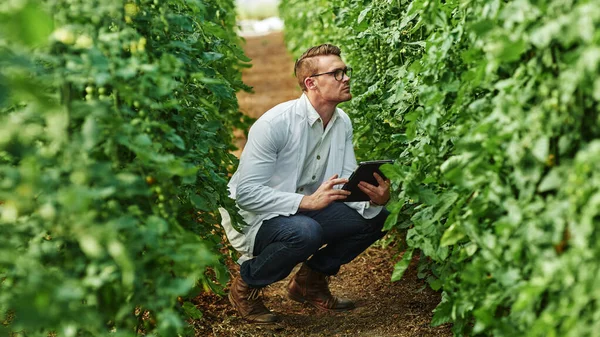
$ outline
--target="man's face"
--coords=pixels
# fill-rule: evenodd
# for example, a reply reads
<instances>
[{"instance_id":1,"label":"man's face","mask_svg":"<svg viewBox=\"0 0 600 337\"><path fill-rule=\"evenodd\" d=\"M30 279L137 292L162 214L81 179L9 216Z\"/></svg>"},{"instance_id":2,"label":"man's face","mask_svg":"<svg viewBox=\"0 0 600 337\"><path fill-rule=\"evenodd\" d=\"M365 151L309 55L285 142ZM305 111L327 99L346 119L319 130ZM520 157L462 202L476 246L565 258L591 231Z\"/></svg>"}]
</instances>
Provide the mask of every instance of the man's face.
<instances>
[{"instance_id":1,"label":"man's face","mask_svg":"<svg viewBox=\"0 0 600 337\"><path fill-rule=\"evenodd\" d=\"M337 77L342 80L336 80L333 73L327 74L311 78L315 81L317 93L321 96L323 100L332 102L337 104L338 103L350 100L352 96L350 92L350 78L344 74L343 78ZM346 68L346 64L342 61L340 57L336 55L317 56L318 68L317 74L320 74Z\"/></svg>"}]
</instances>

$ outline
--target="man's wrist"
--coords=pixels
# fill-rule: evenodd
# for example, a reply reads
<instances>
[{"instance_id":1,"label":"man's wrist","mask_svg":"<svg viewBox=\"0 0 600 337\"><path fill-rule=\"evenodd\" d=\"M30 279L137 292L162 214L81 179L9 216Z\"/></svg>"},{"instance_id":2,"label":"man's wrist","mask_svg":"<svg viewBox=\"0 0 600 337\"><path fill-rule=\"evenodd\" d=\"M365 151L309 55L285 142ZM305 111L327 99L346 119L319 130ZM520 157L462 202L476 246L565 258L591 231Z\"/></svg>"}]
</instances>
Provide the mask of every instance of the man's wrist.
<instances>
[{"instance_id":1,"label":"man's wrist","mask_svg":"<svg viewBox=\"0 0 600 337\"><path fill-rule=\"evenodd\" d=\"M300 204L299 205L299 211L307 211L311 210L311 200L309 195L304 195L301 200Z\"/></svg>"}]
</instances>

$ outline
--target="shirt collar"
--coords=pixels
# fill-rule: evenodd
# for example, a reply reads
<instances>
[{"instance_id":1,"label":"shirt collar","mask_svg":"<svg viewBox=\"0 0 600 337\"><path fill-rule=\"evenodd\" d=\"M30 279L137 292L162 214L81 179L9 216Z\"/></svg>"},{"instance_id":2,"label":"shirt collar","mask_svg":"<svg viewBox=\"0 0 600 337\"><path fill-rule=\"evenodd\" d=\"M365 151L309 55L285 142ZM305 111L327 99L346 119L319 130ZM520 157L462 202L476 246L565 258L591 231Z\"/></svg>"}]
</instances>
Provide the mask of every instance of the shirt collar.
<instances>
[{"instance_id":1,"label":"shirt collar","mask_svg":"<svg viewBox=\"0 0 600 337\"><path fill-rule=\"evenodd\" d=\"M305 101L307 108L307 118L310 126L312 127L316 121L317 122L321 118L317 111L316 110L312 105L306 94L303 93L302 96ZM338 109L336 108L328 125L332 125L335 121L337 118L338 113Z\"/></svg>"}]
</instances>

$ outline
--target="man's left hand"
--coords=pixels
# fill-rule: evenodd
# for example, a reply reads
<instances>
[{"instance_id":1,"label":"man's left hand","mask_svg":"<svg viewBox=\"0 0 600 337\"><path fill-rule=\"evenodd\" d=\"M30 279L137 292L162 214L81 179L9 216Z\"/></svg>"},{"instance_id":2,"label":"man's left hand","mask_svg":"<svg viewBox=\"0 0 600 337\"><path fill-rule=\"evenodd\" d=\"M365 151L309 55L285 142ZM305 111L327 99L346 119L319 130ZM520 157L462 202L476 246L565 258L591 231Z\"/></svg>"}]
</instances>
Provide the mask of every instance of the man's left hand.
<instances>
[{"instance_id":1,"label":"man's left hand","mask_svg":"<svg viewBox=\"0 0 600 337\"><path fill-rule=\"evenodd\" d=\"M377 186L372 185L363 181L359 182L358 186L360 190L364 192L370 199L372 203L379 205L384 205L389 201L390 197L390 180L384 180L378 173L374 172L373 174L379 185Z\"/></svg>"}]
</instances>

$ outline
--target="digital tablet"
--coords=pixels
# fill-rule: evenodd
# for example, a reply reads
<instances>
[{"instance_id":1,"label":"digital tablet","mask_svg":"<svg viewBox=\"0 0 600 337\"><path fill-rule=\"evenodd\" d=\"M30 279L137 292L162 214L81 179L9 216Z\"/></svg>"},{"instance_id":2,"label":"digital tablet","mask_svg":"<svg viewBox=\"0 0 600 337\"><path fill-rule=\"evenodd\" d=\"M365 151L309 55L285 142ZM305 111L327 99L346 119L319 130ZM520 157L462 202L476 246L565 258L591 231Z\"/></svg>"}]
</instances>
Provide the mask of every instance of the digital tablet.
<instances>
[{"instance_id":1,"label":"digital tablet","mask_svg":"<svg viewBox=\"0 0 600 337\"><path fill-rule=\"evenodd\" d=\"M379 185L372 173L377 172L384 180L387 179L383 173L378 169L382 164L393 163L393 160L377 160L375 161L370 161L360 162L359 165L350 177L348 182L343 185L342 189L345 190L351 191L351 194L345 199L337 201L344 202L365 201L369 201L370 199L367 195L358 188L358 184L360 181L364 181L375 186Z\"/></svg>"}]
</instances>

